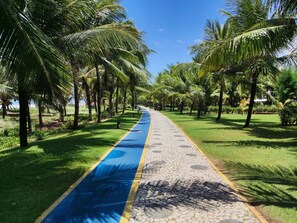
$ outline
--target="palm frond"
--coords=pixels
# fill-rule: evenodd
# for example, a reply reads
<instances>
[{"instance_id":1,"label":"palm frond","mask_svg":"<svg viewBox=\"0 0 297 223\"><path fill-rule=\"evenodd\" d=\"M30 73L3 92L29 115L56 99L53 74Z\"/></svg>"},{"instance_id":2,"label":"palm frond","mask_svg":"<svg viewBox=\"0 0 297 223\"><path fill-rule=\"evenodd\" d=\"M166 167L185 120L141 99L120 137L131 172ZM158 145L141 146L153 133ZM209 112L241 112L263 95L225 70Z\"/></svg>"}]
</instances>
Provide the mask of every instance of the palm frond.
<instances>
[{"instance_id":1,"label":"palm frond","mask_svg":"<svg viewBox=\"0 0 297 223\"><path fill-rule=\"evenodd\" d=\"M27 15L22 12L20 8L16 5L14 1L4 0L0 2L0 48L1 62L5 64L10 75L17 75L17 77L19 84L30 85L37 85L38 81L43 80L44 85L50 85L53 91L56 86L62 87L60 83L61 74L67 76L67 71L64 60L59 51L54 46L51 41L32 21Z\"/></svg>"}]
</instances>

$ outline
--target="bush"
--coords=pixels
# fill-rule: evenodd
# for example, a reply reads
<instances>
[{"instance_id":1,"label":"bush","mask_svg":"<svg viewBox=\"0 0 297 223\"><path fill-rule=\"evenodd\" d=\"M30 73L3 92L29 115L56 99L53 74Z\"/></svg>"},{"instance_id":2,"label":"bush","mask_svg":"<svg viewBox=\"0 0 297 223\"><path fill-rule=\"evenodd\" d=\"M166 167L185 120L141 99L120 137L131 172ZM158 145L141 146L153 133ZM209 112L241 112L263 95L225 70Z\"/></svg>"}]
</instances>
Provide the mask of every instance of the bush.
<instances>
[{"instance_id":1,"label":"bush","mask_svg":"<svg viewBox=\"0 0 297 223\"><path fill-rule=\"evenodd\" d=\"M18 137L0 137L0 149L4 149L12 147L17 145L19 141Z\"/></svg>"},{"instance_id":2,"label":"bush","mask_svg":"<svg viewBox=\"0 0 297 223\"><path fill-rule=\"evenodd\" d=\"M210 113L214 113L218 111L218 106L209 106L208 109L209 114Z\"/></svg>"},{"instance_id":3,"label":"bush","mask_svg":"<svg viewBox=\"0 0 297 223\"><path fill-rule=\"evenodd\" d=\"M1 135L3 135L5 137L18 137L19 135L19 128L15 127L17 128L14 128L4 129Z\"/></svg>"},{"instance_id":4,"label":"bush","mask_svg":"<svg viewBox=\"0 0 297 223\"><path fill-rule=\"evenodd\" d=\"M224 111L222 111L228 114L233 113L234 109L233 107L227 106L223 106Z\"/></svg>"},{"instance_id":5,"label":"bush","mask_svg":"<svg viewBox=\"0 0 297 223\"><path fill-rule=\"evenodd\" d=\"M278 111L278 110L277 106L273 105L270 106L266 105L255 105L253 111L256 113L277 113ZM222 113L226 113L229 114L233 113L238 114L242 114L242 110L241 107L235 107L227 106L223 106L222 111ZM217 113L219 108L218 106L209 106L207 112L210 113Z\"/></svg>"},{"instance_id":6,"label":"bush","mask_svg":"<svg viewBox=\"0 0 297 223\"><path fill-rule=\"evenodd\" d=\"M71 121L67 121L67 122L61 125L61 128L64 129L68 129L69 130L73 128L73 123Z\"/></svg>"},{"instance_id":7,"label":"bush","mask_svg":"<svg viewBox=\"0 0 297 223\"><path fill-rule=\"evenodd\" d=\"M293 103L291 103L287 105L282 109L279 110L279 115L281 120L281 124L284 125L297 125L297 102Z\"/></svg>"},{"instance_id":8,"label":"bush","mask_svg":"<svg viewBox=\"0 0 297 223\"><path fill-rule=\"evenodd\" d=\"M233 113L242 114L242 110L241 107L234 107L233 109Z\"/></svg>"},{"instance_id":9,"label":"bush","mask_svg":"<svg viewBox=\"0 0 297 223\"><path fill-rule=\"evenodd\" d=\"M3 133L3 137L7 137L9 133L8 129L4 129Z\"/></svg>"},{"instance_id":10,"label":"bush","mask_svg":"<svg viewBox=\"0 0 297 223\"><path fill-rule=\"evenodd\" d=\"M276 113L278 112L278 108L274 105L269 106L267 105L256 105L253 110L256 113Z\"/></svg>"},{"instance_id":11,"label":"bush","mask_svg":"<svg viewBox=\"0 0 297 223\"><path fill-rule=\"evenodd\" d=\"M271 106L270 106L267 108L267 112L272 113L277 113L278 111L278 110L277 106L273 105Z\"/></svg>"},{"instance_id":12,"label":"bush","mask_svg":"<svg viewBox=\"0 0 297 223\"><path fill-rule=\"evenodd\" d=\"M43 140L44 138L45 132L41 130L37 130L34 132L34 136L35 135L37 140Z\"/></svg>"}]
</instances>

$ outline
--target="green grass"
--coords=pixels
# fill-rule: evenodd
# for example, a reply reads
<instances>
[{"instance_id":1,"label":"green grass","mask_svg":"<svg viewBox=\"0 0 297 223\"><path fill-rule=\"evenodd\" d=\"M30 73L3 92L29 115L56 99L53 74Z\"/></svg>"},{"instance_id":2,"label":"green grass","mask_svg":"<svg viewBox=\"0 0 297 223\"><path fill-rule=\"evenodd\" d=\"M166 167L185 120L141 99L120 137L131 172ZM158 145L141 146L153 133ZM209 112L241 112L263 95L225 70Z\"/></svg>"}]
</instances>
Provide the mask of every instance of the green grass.
<instances>
[{"instance_id":1,"label":"green grass","mask_svg":"<svg viewBox=\"0 0 297 223\"><path fill-rule=\"evenodd\" d=\"M32 222L46 209L81 176L111 147L139 120L140 113L134 119L130 113L119 118L115 118L99 125L93 124L75 132L62 133L52 136L42 141L36 141L27 148L23 149L17 148L6 150L0 152L0 198L0 222L23 223ZM119 119L121 123L121 129L116 129L116 121Z\"/></svg>"},{"instance_id":2,"label":"green grass","mask_svg":"<svg viewBox=\"0 0 297 223\"><path fill-rule=\"evenodd\" d=\"M280 222L295 223L297 218L297 131L297 126L287 127L283 127L279 125L279 119L278 115L253 115L251 128L242 129L246 116L231 114L223 114L222 121L216 122L214 115L203 116L201 119L197 119L193 116L186 115L181 115L175 112L163 112L172 120L183 129L186 134L197 144L214 163L234 181L237 186L245 196L249 198L250 202L258 207L268 219Z\"/></svg>"},{"instance_id":3,"label":"green grass","mask_svg":"<svg viewBox=\"0 0 297 223\"><path fill-rule=\"evenodd\" d=\"M9 111L9 115L3 120L1 117L0 122L0 151L12 147L19 145L19 141L18 132L19 122L18 111ZM43 130L46 135L50 135L56 132L62 132L66 130L68 126L72 126L73 121L74 117L74 106L67 106L67 115L65 118L65 122L61 127L50 130L46 129ZM59 118L59 113L51 108L49 114L45 111L43 114L43 121L45 125L50 124L54 122L58 122ZM30 112L32 121L33 133L37 130L39 131L38 122L38 111L35 107L31 107ZM88 121L88 109L84 106L80 106L80 125L85 125ZM31 142L36 140L36 136L34 134L28 136L28 140ZM4 131L8 131L8 136L4 137L3 134ZM93 113L93 119L96 120L96 115L94 110Z\"/></svg>"}]
</instances>

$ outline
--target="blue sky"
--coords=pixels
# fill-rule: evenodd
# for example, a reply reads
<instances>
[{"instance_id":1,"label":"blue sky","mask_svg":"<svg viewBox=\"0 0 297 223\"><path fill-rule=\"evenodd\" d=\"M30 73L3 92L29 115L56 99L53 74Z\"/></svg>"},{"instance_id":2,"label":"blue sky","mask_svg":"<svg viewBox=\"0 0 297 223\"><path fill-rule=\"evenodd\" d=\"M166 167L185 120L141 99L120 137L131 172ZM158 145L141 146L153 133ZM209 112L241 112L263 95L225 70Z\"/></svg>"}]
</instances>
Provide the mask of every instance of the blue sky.
<instances>
[{"instance_id":1,"label":"blue sky","mask_svg":"<svg viewBox=\"0 0 297 223\"><path fill-rule=\"evenodd\" d=\"M145 40L149 47L157 52L149 55L149 64L148 69L154 77L161 71L166 68L168 64L174 64L178 62L187 62L191 60L189 53L188 47L203 39L203 31L205 23L207 19L217 19L222 22L224 19L218 10L225 8L225 0L123 0L122 3L128 13L128 18L134 21L139 29L145 32Z\"/></svg>"}]
</instances>

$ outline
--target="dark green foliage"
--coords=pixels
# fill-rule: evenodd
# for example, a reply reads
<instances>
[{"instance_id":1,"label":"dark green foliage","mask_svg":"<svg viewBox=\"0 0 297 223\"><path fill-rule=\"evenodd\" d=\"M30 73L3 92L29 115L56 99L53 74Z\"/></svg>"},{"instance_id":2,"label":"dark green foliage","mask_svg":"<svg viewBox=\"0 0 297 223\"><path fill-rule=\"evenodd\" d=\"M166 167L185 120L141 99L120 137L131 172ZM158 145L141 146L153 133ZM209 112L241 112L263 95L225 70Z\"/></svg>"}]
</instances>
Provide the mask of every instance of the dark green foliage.
<instances>
[{"instance_id":1,"label":"dark green foliage","mask_svg":"<svg viewBox=\"0 0 297 223\"><path fill-rule=\"evenodd\" d=\"M277 113L278 111L278 110L277 106L273 105L269 106L267 105L256 105L253 110L255 114L256 113ZM242 109L239 107L223 106L222 111L222 113L232 114L230 113L238 114L242 114ZM208 108L208 112L211 113L216 113L218 110L218 106L209 106Z\"/></svg>"},{"instance_id":2,"label":"dark green foliage","mask_svg":"<svg viewBox=\"0 0 297 223\"><path fill-rule=\"evenodd\" d=\"M297 102L291 101L287 102L289 103L285 103L283 108L281 109L280 109L279 113L282 125L297 125Z\"/></svg>"},{"instance_id":3,"label":"dark green foliage","mask_svg":"<svg viewBox=\"0 0 297 223\"><path fill-rule=\"evenodd\" d=\"M285 103L286 100L290 99L297 100L297 71L289 69L290 70L285 70L282 72L281 73L277 79L276 88L277 93L278 97L278 101Z\"/></svg>"}]
</instances>

